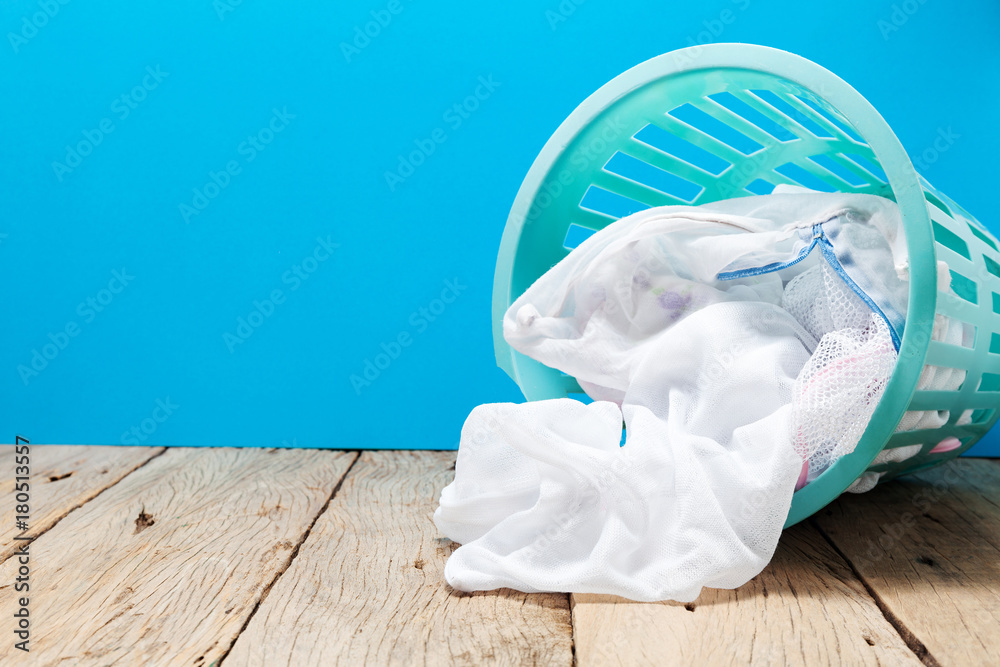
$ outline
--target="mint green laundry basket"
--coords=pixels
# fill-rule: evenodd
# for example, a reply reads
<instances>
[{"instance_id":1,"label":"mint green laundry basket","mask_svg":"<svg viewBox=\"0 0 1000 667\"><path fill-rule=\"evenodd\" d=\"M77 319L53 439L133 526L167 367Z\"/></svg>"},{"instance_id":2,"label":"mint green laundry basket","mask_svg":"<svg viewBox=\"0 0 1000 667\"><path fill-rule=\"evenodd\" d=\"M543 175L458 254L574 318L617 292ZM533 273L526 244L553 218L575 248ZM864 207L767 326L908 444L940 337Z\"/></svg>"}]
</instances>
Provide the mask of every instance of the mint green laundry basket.
<instances>
[{"instance_id":1,"label":"mint green laundry basket","mask_svg":"<svg viewBox=\"0 0 1000 667\"><path fill-rule=\"evenodd\" d=\"M997 240L971 215L917 174L901 144L878 112L851 86L821 66L787 52L755 45L720 44L690 47L653 58L621 74L585 100L557 129L535 160L518 191L503 234L495 275L492 315L496 362L515 380L529 401L583 393L574 379L512 350L502 336L502 318L511 303L583 238L619 218L647 207L683 204L696 205L732 197L768 193L778 183L801 185L814 189L875 194L893 199L900 207L910 259L911 279L907 318L896 368L870 423L855 451L841 458L814 481L795 493L786 526L795 524L831 502L866 471L884 473L886 479L942 463L966 451L997 421L1000 404L1000 257ZM918 379L925 365L965 369L967 378L957 391L918 391ZM974 346L962 347L931 340L935 313L975 326ZM895 432L905 412L931 410L948 412L948 422L938 429ZM902 462L872 465L881 450L921 444L920 453ZM945 261L951 270L953 294L937 291L936 261Z\"/></svg>"}]
</instances>

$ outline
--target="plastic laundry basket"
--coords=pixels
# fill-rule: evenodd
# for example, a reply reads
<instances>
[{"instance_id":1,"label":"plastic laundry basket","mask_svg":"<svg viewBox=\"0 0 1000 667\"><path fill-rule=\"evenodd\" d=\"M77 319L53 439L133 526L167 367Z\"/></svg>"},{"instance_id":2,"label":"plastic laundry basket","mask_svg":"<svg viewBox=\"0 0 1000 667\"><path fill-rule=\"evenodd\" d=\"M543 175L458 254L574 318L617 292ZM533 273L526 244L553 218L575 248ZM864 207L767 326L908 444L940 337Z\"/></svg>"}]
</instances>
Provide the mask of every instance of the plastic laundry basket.
<instances>
[{"instance_id":1,"label":"plastic laundry basket","mask_svg":"<svg viewBox=\"0 0 1000 667\"><path fill-rule=\"evenodd\" d=\"M730 197L769 193L777 183L797 184L819 190L878 194L895 200L900 206L910 258L911 283L907 319L896 368L870 423L854 453L843 457L813 482L795 494L786 524L790 526L824 507L866 471L887 473L886 478L936 465L969 449L997 421L1000 404L1000 261L997 241L979 222L917 174L901 144L881 116L858 92L828 70L793 54L766 47L738 44L695 46L653 58L620 75L585 100L554 133L532 165L516 197L504 231L496 267L492 315L497 363L516 381L529 401L583 393L574 379L512 350L502 337L502 318L509 305L539 277L588 235L623 216L652 206L705 203ZM974 347L966 348L930 340L935 312L975 326ZM967 369L967 378L957 391L916 391L923 365ZM949 421L939 429L895 433L905 411L946 410ZM922 444L920 453L904 462L871 465L882 449ZM936 261L944 260L951 269L953 294L937 292ZM931 452L941 442L962 443L947 452ZM972 423L956 424L964 412Z\"/></svg>"}]
</instances>

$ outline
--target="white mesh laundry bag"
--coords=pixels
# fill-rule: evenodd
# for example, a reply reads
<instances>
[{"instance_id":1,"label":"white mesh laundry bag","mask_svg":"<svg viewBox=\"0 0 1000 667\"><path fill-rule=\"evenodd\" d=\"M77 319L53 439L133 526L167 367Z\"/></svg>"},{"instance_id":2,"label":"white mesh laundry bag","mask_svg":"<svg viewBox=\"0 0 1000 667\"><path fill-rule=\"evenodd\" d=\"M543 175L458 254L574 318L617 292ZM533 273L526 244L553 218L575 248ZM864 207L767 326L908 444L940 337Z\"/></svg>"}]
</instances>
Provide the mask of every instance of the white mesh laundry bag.
<instances>
[{"instance_id":1,"label":"white mesh laundry bag","mask_svg":"<svg viewBox=\"0 0 1000 667\"><path fill-rule=\"evenodd\" d=\"M894 203L875 196L820 193L781 187L772 195L729 200L703 206L655 208L623 219L598 232L538 280L512 305L504 319L504 336L515 349L574 377L596 402L588 405L569 399L479 406L463 427L454 482L443 490L434 521L447 536L463 545L450 557L444 574L452 586L465 591L509 587L521 590L610 593L638 600L694 600L703 586L735 588L759 573L772 556L796 486L854 448L891 375L905 311L905 248ZM623 420L627 437L620 447Z\"/></svg>"},{"instance_id":2,"label":"white mesh laundry bag","mask_svg":"<svg viewBox=\"0 0 1000 667\"><path fill-rule=\"evenodd\" d=\"M800 485L813 480L841 456L852 451L864 432L878 399L883 393L897 358L885 323L824 263L800 274L788 283L782 302L783 308L815 336L822 339L797 378L793 421L796 430L792 435L793 448L805 462Z\"/></svg>"}]
</instances>

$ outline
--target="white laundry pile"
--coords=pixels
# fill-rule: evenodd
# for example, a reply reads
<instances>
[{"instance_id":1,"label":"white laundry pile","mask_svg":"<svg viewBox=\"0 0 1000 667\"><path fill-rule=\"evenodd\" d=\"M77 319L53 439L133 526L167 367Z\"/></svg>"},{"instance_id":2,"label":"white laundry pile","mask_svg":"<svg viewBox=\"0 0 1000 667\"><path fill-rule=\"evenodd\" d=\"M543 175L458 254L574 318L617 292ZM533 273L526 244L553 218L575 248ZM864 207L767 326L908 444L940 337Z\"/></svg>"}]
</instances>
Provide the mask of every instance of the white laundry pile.
<instances>
[{"instance_id":1,"label":"white laundry pile","mask_svg":"<svg viewBox=\"0 0 1000 667\"><path fill-rule=\"evenodd\" d=\"M528 289L505 314L504 335L512 348L574 377L595 402L588 405L570 399L479 406L463 426L454 482L444 489L434 519L444 534L463 545L448 560L444 575L451 586L466 591L508 587L520 590L608 593L640 600L695 600L703 586L735 589L760 572L772 556L794 492L856 446L890 377L905 318L908 260L896 204L876 196L821 193L781 186L772 195L728 200L698 207L664 207L629 216L593 235ZM623 420L627 439L620 447Z\"/></svg>"}]
</instances>

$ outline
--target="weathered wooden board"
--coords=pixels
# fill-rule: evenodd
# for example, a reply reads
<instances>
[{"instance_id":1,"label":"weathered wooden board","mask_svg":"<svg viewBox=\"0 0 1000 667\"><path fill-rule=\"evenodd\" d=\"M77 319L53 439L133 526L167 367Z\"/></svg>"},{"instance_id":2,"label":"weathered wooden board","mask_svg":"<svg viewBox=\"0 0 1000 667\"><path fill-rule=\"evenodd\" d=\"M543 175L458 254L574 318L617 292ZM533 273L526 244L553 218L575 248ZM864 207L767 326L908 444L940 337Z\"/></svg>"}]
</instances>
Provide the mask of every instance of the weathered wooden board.
<instances>
[{"instance_id":1,"label":"weathered wooden board","mask_svg":"<svg viewBox=\"0 0 1000 667\"><path fill-rule=\"evenodd\" d=\"M921 665L847 566L813 526L801 524L785 531L772 563L752 581L736 591L705 590L695 603L642 604L605 596L573 595L573 622L577 661L580 666L607 665Z\"/></svg>"},{"instance_id":2,"label":"weathered wooden board","mask_svg":"<svg viewBox=\"0 0 1000 667\"><path fill-rule=\"evenodd\" d=\"M32 634L30 658L0 642L0 664L109 664L270 665L385 664L572 664L575 658L581 664L839 664L946 665L997 664L1000 642L1000 462L965 459L859 496L845 496L808 522L786 531L772 564L738 591L705 591L693 605L640 603L589 595L566 595L528 595L508 590L472 595L455 593L443 583L443 564L455 545L439 535L430 518L440 490L451 478L454 452L369 452L362 454L318 451L32 446L31 535L41 535L30 545ZM0 610L15 609L16 557L0 564ZM14 502L1 504L3 558L14 551ZM13 497L13 450L3 447L9 466L0 473L0 497Z\"/></svg>"},{"instance_id":3,"label":"weathered wooden board","mask_svg":"<svg viewBox=\"0 0 1000 667\"><path fill-rule=\"evenodd\" d=\"M982 459L962 459L916 475L889 483L861 496L844 496L817 516L815 522L849 560L905 636L908 632L917 651L927 650L926 662L950 665L1000 665L1000 462Z\"/></svg>"},{"instance_id":4,"label":"weathered wooden board","mask_svg":"<svg viewBox=\"0 0 1000 667\"><path fill-rule=\"evenodd\" d=\"M30 472L29 487L29 536L34 537L44 533L69 513L93 498L154 457L163 452L162 448L138 447L98 446L29 445ZM15 484L15 447L11 445L0 446L0 558L2 562L21 546L12 539L23 531L16 529L14 496Z\"/></svg>"},{"instance_id":5,"label":"weathered wooden board","mask_svg":"<svg viewBox=\"0 0 1000 667\"><path fill-rule=\"evenodd\" d=\"M210 665L230 647L268 586L284 569L356 454L330 451L238 449L170 449L72 513L30 545L31 664ZM17 558L9 558L0 568L0 609L13 610ZM8 641L0 642L0 664L14 664L25 656Z\"/></svg>"},{"instance_id":6,"label":"weathered wooden board","mask_svg":"<svg viewBox=\"0 0 1000 667\"><path fill-rule=\"evenodd\" d=\"M451 478L455 452L366 452L348 476L327 511L320 517L290 568L273 587L223 665L433 665L446 664L571 665L573 661L569 606L566 594L528 595L508 590L471 595L455 593L444 584L443 568L453 544L440 536L431 519L440 490Z\"/></svg>"}]
</instances>

